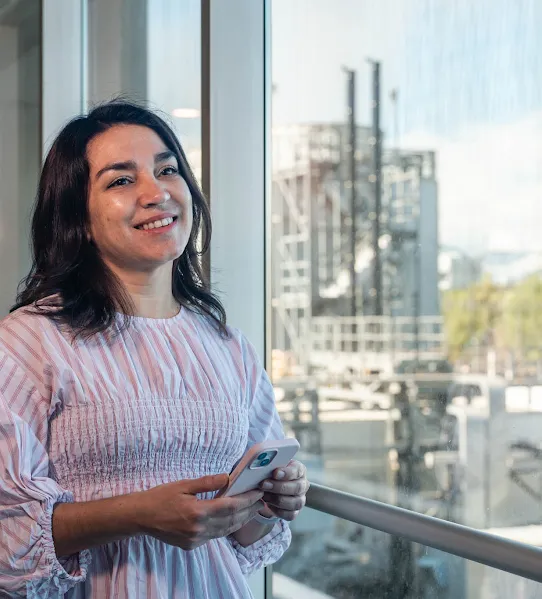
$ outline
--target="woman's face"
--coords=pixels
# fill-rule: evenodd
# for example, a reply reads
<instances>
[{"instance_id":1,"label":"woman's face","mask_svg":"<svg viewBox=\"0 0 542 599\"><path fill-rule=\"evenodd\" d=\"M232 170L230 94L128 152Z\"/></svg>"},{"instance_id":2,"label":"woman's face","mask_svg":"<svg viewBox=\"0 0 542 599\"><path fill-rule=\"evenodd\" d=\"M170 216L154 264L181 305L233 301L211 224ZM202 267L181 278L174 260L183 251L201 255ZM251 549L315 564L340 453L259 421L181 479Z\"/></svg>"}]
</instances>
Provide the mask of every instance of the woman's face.
<instances>
[{"instance_id":1,"label":"woman's face","mask_svg":"<svg viewBox=\"0 0 542 599\"><path fill-rule=\"evenodd\" d=\"M188 242L193 222L191 194L186 182L179 173L177 160L154 131L146 127L135 125L117 125L94 137L88 144L87 157L90 167L88 204L90 225L90 235L105 262L116 271L152 271L176 258L182 254Z\"/></svg>"}]
</instances>

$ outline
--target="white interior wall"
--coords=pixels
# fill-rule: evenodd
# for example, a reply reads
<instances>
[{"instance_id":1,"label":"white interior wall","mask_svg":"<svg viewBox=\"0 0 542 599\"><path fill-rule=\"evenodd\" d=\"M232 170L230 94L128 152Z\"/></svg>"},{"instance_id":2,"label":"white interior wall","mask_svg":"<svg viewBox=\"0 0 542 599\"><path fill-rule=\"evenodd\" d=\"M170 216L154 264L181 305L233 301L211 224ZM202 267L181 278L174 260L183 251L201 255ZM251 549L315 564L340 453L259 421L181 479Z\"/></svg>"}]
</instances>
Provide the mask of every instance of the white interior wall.
<instances>
[{"instance_id":1,"label":"white interior wall","mask_svg":"<svg viewBox=\"0 0 542 599\"><path fill-rule=\"evenodd\" d=\"M35 14L31 15L22 23L18 33L19 67L20 74L18 84L19 101L18 138L19 181L18 210L18 271L19 279L28 273L31 265L30 232L30 223L31 213L35 198L41 162L40 131L40 111L41 107L40 78L40 26L37 10Z\"/></svg>"},{"instance_id":2,"label":"white interior wall","mask_svg":"<svg viewBox=\"0 0 542 599\"><path fill-rule=\"evenodd\" d=\"M18 86L19 74L18 53L18 31L14 26L0 26L0 180L2 184L0 188L0 274L2 282L0 286L0 318L6 315L14 300L16 287L21 275L19 268L19 240L21 227L18 202L20 196L19 165L19 142L18 133L19 111L19 93Z\"/></svg>"},{"instance_id":3,"label":"white interior wall","mask_svg":"<svg viewBox=\"0 0 542 599\"><path fill-rule=\"evenodd\" d=\"M11 4L8 10L0 13L0 180L2 184L0 191L0 293L0 317L6 315L14 302L18 283L28 272L31 264L29 243L30 213L35 195L41 155L39 122L40 116L40 31L39 6L26 0Z\"/></svg>"}]
</instances>

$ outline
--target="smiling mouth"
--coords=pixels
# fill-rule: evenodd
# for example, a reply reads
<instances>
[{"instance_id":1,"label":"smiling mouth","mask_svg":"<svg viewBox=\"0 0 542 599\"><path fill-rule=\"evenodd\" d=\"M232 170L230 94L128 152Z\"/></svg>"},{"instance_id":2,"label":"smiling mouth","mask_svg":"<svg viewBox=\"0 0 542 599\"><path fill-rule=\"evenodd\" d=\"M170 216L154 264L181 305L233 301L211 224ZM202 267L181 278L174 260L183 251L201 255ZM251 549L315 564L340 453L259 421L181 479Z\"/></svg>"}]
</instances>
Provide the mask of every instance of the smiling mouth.
<instances>
[{"instance_id":1,"label":"smiling mouth","mask_svg":"<svg viewBox=\"0 0 542 599\"><path fill-rule=\"evenodd\" d=\"M163 219L159 219L150 223L145 223L145 224L134 227L139 230L149 230L158 229L166 227L170 225L177 220L178 217L168 217Z\"/></svg>"}]
</instances>

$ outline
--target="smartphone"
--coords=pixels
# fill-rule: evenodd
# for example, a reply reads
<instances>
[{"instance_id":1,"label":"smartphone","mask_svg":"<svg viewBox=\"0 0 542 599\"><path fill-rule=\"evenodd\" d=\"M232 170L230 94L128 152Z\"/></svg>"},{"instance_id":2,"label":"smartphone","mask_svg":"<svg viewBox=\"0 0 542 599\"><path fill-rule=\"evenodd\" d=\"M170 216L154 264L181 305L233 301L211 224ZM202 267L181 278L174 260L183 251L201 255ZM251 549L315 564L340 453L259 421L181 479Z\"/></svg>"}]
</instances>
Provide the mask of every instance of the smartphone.
<instances>
[{"instance_id":1,"label":"smartphone","mask_svg":"<svg viewBox=\"0 0 542 599\"><path fill-rule=\"evenodd\" d=\"M258 488L260 483L269 478L274 470L287 465L297 452L300 446L297 440L292 438L277 440L268 440L255 445L249 449L231 472L228 485L219 491L215 497L226 497L235 495Z\"/></svg>"}]
</instances>

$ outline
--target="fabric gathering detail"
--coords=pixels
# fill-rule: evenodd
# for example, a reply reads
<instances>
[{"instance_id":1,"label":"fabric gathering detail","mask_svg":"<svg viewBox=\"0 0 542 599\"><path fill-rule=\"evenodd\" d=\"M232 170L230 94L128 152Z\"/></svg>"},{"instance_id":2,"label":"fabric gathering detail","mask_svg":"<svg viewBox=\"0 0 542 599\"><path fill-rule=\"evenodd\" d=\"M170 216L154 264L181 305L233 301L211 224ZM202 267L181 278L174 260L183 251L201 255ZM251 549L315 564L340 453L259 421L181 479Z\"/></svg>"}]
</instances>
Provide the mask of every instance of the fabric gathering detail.
<instances>
[{"instance_id":1,"label":"fabric gathering detail","mask_svg":"<svg viewBox=\"0 0 542 599\"><path fill-rule=\"evenodd\" d=\"M290 545L291 539L291 532L284 520L279 520L268 534L248 547L244 547L233 537L228 537L237 555L241 571L245 576L264 566L268 563L277 561Z\"/></svg>"},{"instance_id":2,"label":"fabric gathering detail","mask_svg":"<svg viewBox=\"0 0 542 599\"><path fill-rule=\"evenodd\" d=\"M73 495L69 492L65 492L55 499L47 499L42 504L42 511L37 520L37 525L41 531L41 539L49 576L42 579L33 579L28 582L26 588L26 596L46 599L56 597L63 597L68 590L78 583L85 580L91 560L91 554L89 550L84 550L63 560L65 564L62 564L56 553L53 539L52 526L52 517L54 508L57 503L73 503Z\"/></svg>"},{"instance_id":3,"label":"fabric gathering detail","mask_svg":"<svg viewBox=\"0 0 542 599\"><path fill-rule=\"evenodd\" d=\"M7 373L0 386L0 598L5 590L10 597L85 599L179 598L204 599L250 599L252 595L245 576L280 559L292 540L288 524L281 519L265 537L245 548L232 537L214 539L189 552L142 534L87 550L66 558L57 559L52 534L52 516L54 504L97 500L152 488L159 484L229 472L248 448L262 440L283 438L284 434L275 405L272 385L251 344L238 330L230 328L231 338L224 341L205 317L185 309L167 323L143 319L114 337L98 335L88 342L73 342L69 335L47 318L18 310L0 322L0 372ZM212 498L212 492L200 497Z\"/></svg>"}]
</instances>

